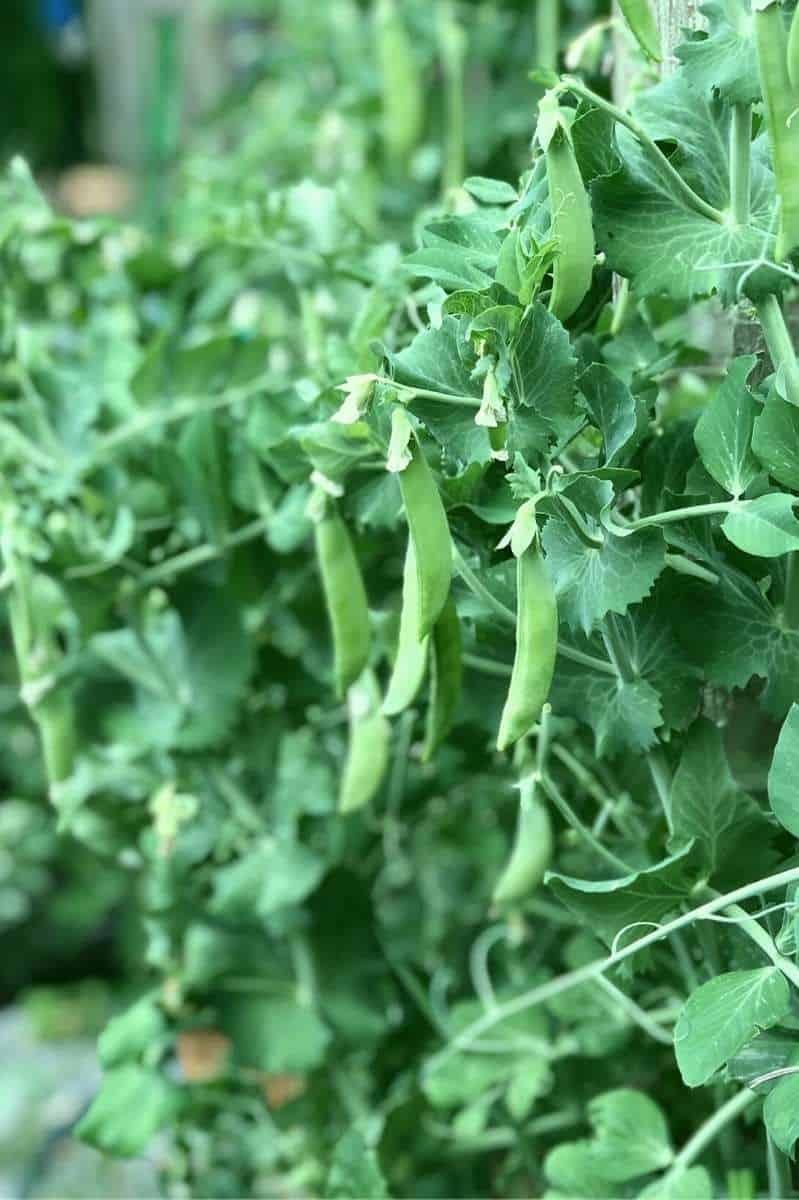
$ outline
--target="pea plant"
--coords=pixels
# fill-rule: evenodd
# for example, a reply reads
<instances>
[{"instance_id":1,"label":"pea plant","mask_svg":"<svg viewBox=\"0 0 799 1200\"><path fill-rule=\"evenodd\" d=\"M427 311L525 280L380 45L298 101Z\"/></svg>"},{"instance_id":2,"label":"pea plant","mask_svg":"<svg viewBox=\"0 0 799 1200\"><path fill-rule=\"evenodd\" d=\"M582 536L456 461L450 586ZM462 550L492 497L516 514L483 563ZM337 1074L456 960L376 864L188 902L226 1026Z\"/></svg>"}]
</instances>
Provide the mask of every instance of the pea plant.
<instances>
[{"instance_id":1,"label":"pea plant","mask_svg":"<svg viewBox=\"0 0 799 1200\"><path fill-rule=\"evenodd\" d=\"M372 70L334 83L326 116L300 121L303 151L319 154L315 178L298 180L295 147L269 143L273 176L256 180L251 168L276 128L242 139L238 176L210 139L183 163L170 241L122 226L70 223L52 214L19 163L3 190L2 561L10 653L62 836L94 857L109 905L131 915L126 970L135 994L99 1037L103 1084L74 1132L109 1155L156 1154L168 1195L491 1195L682 1198L790 1196L799 1109L797 918L799 713L799 374L792 333L799 240L799 16L774 0L706 2L704 27L677 46L675 71L657 81L658 33L648 4L626 0L616 29L639 66L627 101L611 101L601 67L612 29L602 13L579 36L542 3L523 131L528 145L469 149L461 102L477 35L452 7L379 2L371 16ZM345 4L323 15L337 75L364 28L363 15ZM444 80L443 140L425 128L424 83ZM221 118L221 145L246 128L258 91ZM298 114L303 92L266 83L261 102Z\"/></svg>"}]
</instances>

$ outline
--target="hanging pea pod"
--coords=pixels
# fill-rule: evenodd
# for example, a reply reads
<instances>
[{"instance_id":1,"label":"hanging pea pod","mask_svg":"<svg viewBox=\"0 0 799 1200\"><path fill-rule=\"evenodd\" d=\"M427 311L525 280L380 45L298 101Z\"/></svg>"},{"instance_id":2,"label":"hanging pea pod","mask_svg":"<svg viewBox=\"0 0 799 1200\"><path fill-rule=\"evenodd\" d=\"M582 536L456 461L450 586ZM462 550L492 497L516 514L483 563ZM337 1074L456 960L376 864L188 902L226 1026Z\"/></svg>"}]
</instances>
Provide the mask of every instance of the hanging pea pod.
<instances>
[{"instance_id":1,"label":"hanging pea pod","mask_svg":"<svg viewBox=\"0 0 799 1200\"><path fill-rule=\"evenodd\" d=\"M417 617L417 635L420 640L428 636L441 612L449 594L452 566L452 546L446 514L436 483L418 440L410 431L407 417L401 409L396 409L393 415L392 442L395 448L389 452L389 468L397 471L416 564Z\"/></svg>"},{"instance_id":2,"label":"hanging pea pod","mask_svg":"<svg viewBox=\"0 0 799 1200\"><path fill-rule=\"evenodd\" d=\"M497 907L503 907L517 903L530 894L542 881L552 858L553 838L548 808L537 798L536 777L532 774L520 784L520 801L514 842L510 857L495 886L491 899Z\"/></svg>"},{"instance_id":3,"label":"hanging pea pod","mask_svg":"<svg viewBox=\"0 0 799 1200\"><path fill-rule=\"evenodd\" d=\"M377 48L382 84L382 137L387 161L395 171L404 170L408 159L420 140L423 130L425 105L421 78L414 48L397 8L395 0L377 0L375 15L377 38Z\"/></svg>"},{"instance_id":4,"label":"hanging pea pod","mask_svg":"<svg viewBox=\"0 0 799 1200\"><path fill-rule=\"evenodd\" d=\"M368 601L359 565L347 526L336 511L329 506L315 529L317 556L332 635L334 652L334 670L338 695L342 696L363 670L368 659L370 636Z\"/></svg>"},{"instance_id":5,"label":"hanging pea pod","mask_svg":"<svg viewBox=\"0 0 799 1200\"><path fill-rule=\"evenodd\" d=\"M799 103L789 75L789 40L779 5L758 0L753 12L754 34L777 194L780 202L778 231L775 259L781 263L790 256L799 245L799 117L795 116Z\"/></svg>"},{"instance_id":6,"label":"hanging pea pod","mask_svg":"<svg viewBox=\"0 0 799 1200\"><path fill-rule=\"evenodd\" d=\"M793 14L788 38L787 57L787 67L789 79L794 92L799 98L799 4ZM795 105L799 105L799 100L795 100Z\"/></svg>"},{"instance_id":7,"label":"hanging pea pod","mask_svg":"<svg viewBox=\"0 0 799 1200\"><path fill-rule=\"evenodd\" d=\"M349 727L349 742L346 762L341 780L338 805L340 813L349 813L362 808L372 800L383 780L388 760L390 731L388 723L380 709L380 691L373 671L367 670L348 690Z\"/></svg>"},{"instance_id":8,"label":"hanging pea pod","mask_svg":"<svg viewBox=\"0 0 799 1200\"><path fill-rule=\"evenodd\" d=\"M430 702L427 715L426 733L422 756L423 762L428 762L447 735L452 725L461 696L462 674L462 650L460 625L455 603L449 598L435 626L432 637Z\"/></svg>"},{"instance_id":9,"label":"hanging pea pod","mask_svg":"<svg viewBox=\"0 0 799 1200\"><path fill-rule=\"evenodd\" d=\"M538 137L545 155L553 236L557 241L558 249L553 268L553 283L549 306L551 312L561 321L567 320L577 309L591 287L595 257L595 247L590 200L575 155L567 120L560 108L556 96L549 91L539 104Z\"/></svg>"},{"instance_id":10,"label":"hanging pea pod","mask_svg":"<svg viewBox=\"0 0 799 1200\"><path fill-rule=\"evenodd\" d=\"M427 663L429 637L420 638L418 632L418 619L419 615L417 569L413 544L409 539L405 561L403 579L403 599L396 656L388 689L382 707L383 713L388 716L397 715L406 709L414 700L423 681Z\"/></svg>"},{"instance_id":11,"label":"hanging pea pod","mask_svg":"<svg viewBox=\"0 0 799 1200\"><path fill-rule=\"evenodd\" d=\"M546 701L552 683L557 648L558 620L555 594L535 536L517 555L517 607L516 650L509 689L501 719L497 745L501 752L530 731Z\"/></svg>"},{"instance_id":12,"label":"hanging pea pod","mask_svg":"<svg viewBox=\"0 0 799 1200\"><path fill-rule=\"evenodd\" d=\"M659 36L655 19L649 0L618 0L619 6L626 23L644 54L653 61L658 62L662 60Z\"/></svg>"}]
</instances>

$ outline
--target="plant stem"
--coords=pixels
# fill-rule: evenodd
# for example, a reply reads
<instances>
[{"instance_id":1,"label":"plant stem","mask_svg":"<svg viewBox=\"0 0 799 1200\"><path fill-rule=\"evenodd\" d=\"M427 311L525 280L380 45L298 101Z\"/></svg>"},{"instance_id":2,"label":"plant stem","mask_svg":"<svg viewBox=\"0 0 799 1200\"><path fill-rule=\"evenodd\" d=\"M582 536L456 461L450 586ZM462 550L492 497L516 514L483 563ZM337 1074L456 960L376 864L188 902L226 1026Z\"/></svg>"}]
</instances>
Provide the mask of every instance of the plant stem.
<instances>
[{"instance_id":1,"label":"plant stem","mask_svg":"<svg viewBox=\"0 0 799 1200\"><path fill-rule=\"evenodd\" d=\"M558 71L560 39L559 0L538 0L534 6L536 27L536 66L554 72Z\"/></svg>"},{"instance_id":2,"label":"plant stem","mask_svg":"<svg viewBox=\"0 0 799 1200\"><path fill-rule=\"evenodd\" d=\"M505 679L509 678L512 673L512 667L504 663L496 662L474 654L468 653L463 653L462 658L464 665L485 674Z\"/></svg>"},{"instance_id":3,"label":"plant stem","mask_svg":"<svg viewBox=\"0 0 799 1200\"><path fill-rule=\"evenodd\" d=\"M733 104L730 137L730 181L731 211L736 224L740 226L748 224L750 216L751 174L751 148L752 118L751 105L744 103Z\"/></svg>"},{"instance_id":4,"label":"plant stem","mask_svg":"<svg viewBox=\"0 0 799 1200\"><path fill-rule=\"evenodd\" d=\"M461 186L465 175L464 62L466 43L465 33L458 22L453 3L444 3L440 9L439 26L439 43L445 94L446 127L442 181L444 193Z\"/></svg>"},{"instance_id":5,"label":"plant stem","mask_svg":"<svg viewBox=\"0 0 799 1200\"><path fill-rule=\"evenodd\" d=\"M218 546L207 543L189 549L146 570L134 580L136 590L154 585L165 580L171 580L173 576L224 556L227 552L264 534L269 527L271 516L258 518L230 534Z\"/></svg>"},{"instance_id":6,"label":"plant stem","mask_svg":"<svg viewBox=\"0 0 799 1200\"><path fill-rule=\"evenodd\" d=\"M661 525L699 516L706 516L720 514L726 514L736 510L739 506L738 502L733 500L708 503L670 510L645 517L629 522L620 532L622 535L655 525Z\"/></svg>"},{"instance_id":7,"label":"plant stem","mask_svg":"<svg viewBox=\"0 0 799 1200\"><path fill-rule=\"evenodd\" d=\"M730 904L725 912L736 918L737 927L759 946L770 960L795 987L799 988L799 967L787 958L780 954L772 938L764 928L747 911L737 904Z\"/></svg>"},{"instance_id":8,"label":"plant stem","mask_svg":"<svg viewBox=\"0 0 799 1200\"><path fill-rule=\"evenodd\" d=\"M614 304L613 313L610 329L610 337L618 337L624 328L630 310L630 279L622 277L620 281Z\"/></svg>"},{"instance_id":9,"label":"plant stem","mask_svg":"<svg viewBox=\"0 0 799 1200\"><path fill-rule=\"evenodd\" d=\"M591 90L578 79L568 75L562 79L562 87L609 114L615 121L628 129L636 138L647 152L664 180L668 182L676 194L692 209L716 223L725 224L725 215L698 195L674 168L669 160L636 120L622 109Z\"/></svg>"},{"instance_id":10,"label":"plant stem","mask_svg":"<svg viewBox=\"0 0 799 1200\"><path fill-rule=\"evenodd\" d=\"M625 875L633 873L630 866L605 847L583 823L562 795L550 777L544 774L539 779L542 787L552 802L567 822L595 853L603 859L609 866Z\"/></svg>"},{"instance_id":11,"label":"plant stem","mask_svg":"<svg viewBox=\"0 0 799 1200\"><path fill-rule=\"evenodd\" d=\"M799 367L791 338L778 297L772 293L766 296L757 306L758 317L762 328L765 340L775 371L782 373L787 399L789 403L799 406Z\"/></svg>"},{"instance_id":12,"label":"plant stem","mask_svg":"<svg viewBox=\"0 0 799 1200\"><path fill-rule=\"evenodd\" d=\"M761 893L778 889L799 881L799 867L794 867L742 886L730 892L712 899L676 917L625 946L603 957L535 987L498 1006L491 1014L485 1014L463 1030L441 1051L430 1060L428 1069L470 1045L488 1029L514 1015L536 1006L602 975L621 962L678 931L744 900Z\"/></svg>"},{"instance_id":13,"label":"plant stem","mask_svg":"<svg viewBox=\"0 0 799 1200\"><path fill-rule=\"evenodd\" d=\"M769 1195L770 1200L787 1200L794 1195L790 1162L786 1155L776 1146L770 1134L766 1130L767 1148L767 1164Z\"/></svg>"},{"instance_id":14,"label":"plant stem","mask_svg":"<svg viewBox=\"0 0 799 1200\"><path fill-rule=\"evenodd\" d=\"M651 1016L634 1001L604 976L600 976L597 980L598 986L610 996L626 1015L658 1043L671 1046L673 1042L673 1035L653 1020Z\"/></svg>"},{"instance_id":15,"label":"plant stem","mask_svg":"<svg viewBox=\"0 0 799 1200\"><path fill-rule=\"evenodd\" d=\"M626 648L622 639L613 613L608 613L605 619L602 630L602 636L608 656L620 681L629 684L635 680L636 674L629 659Z\"/></svg>"},{"instance_id":16,"label":"plant stem","mask_svg":"<svg viewBox=\"0 0 799 1200\"><path fill-rule=\"evenodd\" d=\"M716 586L719 582L719 576L683 555L667 553L664 558L667 566L679 573L696 578Z\"/></svg>"},{"instance_id":17,"label":"plant stem","mask_svg":"<svg viewBox=\"0 0 799 1200\"><path fill-rule=\"evenodd\" d=\"M647 763L669 830L673 829L672 823L671 800L670 796L671 790L671 775L662 748L658 746L647 753Z\"/></svg>"},{"instance_id":18,"label":"plant stem","mask_svg":"<svg viewBox=\"0 0 799 1200\"><path fill-rule=\"evenodd\" d=\"M757 1099L756 1093L744 1088L734 1096L705 1121L676 1156L670 1168L660 1179L661 1186L668 1180L676 1179L702 1152L718 1135L724 1128Z\"/></svg>"}]
</instances>

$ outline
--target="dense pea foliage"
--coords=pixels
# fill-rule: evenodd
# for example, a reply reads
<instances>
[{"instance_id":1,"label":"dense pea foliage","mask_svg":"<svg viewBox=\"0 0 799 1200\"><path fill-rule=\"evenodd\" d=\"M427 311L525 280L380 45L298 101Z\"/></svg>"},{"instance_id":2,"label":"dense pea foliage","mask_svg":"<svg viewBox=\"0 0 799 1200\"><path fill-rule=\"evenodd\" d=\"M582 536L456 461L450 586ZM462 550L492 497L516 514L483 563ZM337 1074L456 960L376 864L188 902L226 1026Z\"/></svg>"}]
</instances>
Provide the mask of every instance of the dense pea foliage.
<instances>
[{"instance_id":1,"label":"dense pea foliage","mask_svg":"<svg viewBox=\"0 0 799 1200\"><path fill-rule=\"evenodd\" d=\"M76 1135L120 1157L160 1148L165 1190L177 1195L685 1197L788 1195L797 1120L796 921L799 731L799 374L790 330L798 240L797 25L787 4L706 3L706 29L677 46L675 70L659 80L657 32L647 4L626 2L617 34L637 67L629 97L609 100L607 19L575 3L558 29L555 7L377 2L368 14L350 3L278 5L272 64L198 136L177 170L163 232L54 216L19 161L2 189L2 556L9 678L2 718L11 757L0 821L22 907L0 911L13 936L25 937L26 901L53 888L56 823L71 885L94 890L95 915L121 913L135 995L99 1037L103 1082Z\"/></svg>"}]
</instances>

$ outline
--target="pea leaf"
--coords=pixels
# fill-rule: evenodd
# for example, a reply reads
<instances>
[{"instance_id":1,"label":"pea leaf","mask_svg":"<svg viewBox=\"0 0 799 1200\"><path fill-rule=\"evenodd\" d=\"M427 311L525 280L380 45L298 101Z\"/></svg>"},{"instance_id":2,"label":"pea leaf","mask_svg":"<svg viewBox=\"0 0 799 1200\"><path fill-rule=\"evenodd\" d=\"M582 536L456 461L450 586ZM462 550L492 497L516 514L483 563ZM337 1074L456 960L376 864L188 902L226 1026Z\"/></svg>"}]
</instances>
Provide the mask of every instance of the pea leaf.
<instances>
[{"instance_id":1,"label":"pea leaf","mask_svg":"<svg viewBox=\"0 0 799 1200\"><path fill-rule=\"evenodd\" d=\"M722 864L742 837L753 839L755 830L758 841L768 841L768 826L751 800L740 791L731 774L719 729L706 719L701 719L692 726L685 739L681 760L673 779L671 794L671 812L674 842L694 841L702 849L708 870L712 873Z\"/></svg>"},{"instance_id":2,"label":"pea leaf","mask_svg":"<svg viewBox=\"0 0 799 1200\"><path fill-rule=\"evenodd\" d=\"M567 332L560 323L540 302L536 301L529 308L518 329L511 352L511 367L510 394L515 406L511 431L515 447L524 452L527 447L543 448L549 438L564 436L579 423L579 414L575 414L573 402L577 363Z\"/></svg>"},{"instance_id":3,"label":"pea leaf","mask_svg":"<svg viewBox=\"0 0 799 1200\"><path fill-rule=\"evenodd\" d=\"M334 1148L324 1192L325 1200L361 1200L364 1196L373 1200L386 1200L389 1194L375 1150L369 1146L357 1129L349 1129L340 1139Z\"/></svg>"},{"instance_id":4,"label":"pea leaf","mask_svg":"<svg viewBox=\"0 0 799 1200\"><path fill-rule=\"evenodd\" d=\"M699 1165L673 1172L667 1172L663 1178L648 1185L640 1194L640 1200L712 1200L714 1193L712 1180L707 1170Z\"/></svg>"},{"instance_id":5,"label":"pea leaf","mask_svg":"<svg viewBox=\"0 0 799 1200\"><path fill-rule=\"evenodd\" d=\"M773 254L772 216L775 202L772 174L756 154L752 161L751 217L747 225L735 226L719 222L695 209L628 130L617 131L617 142L623 161L622 169L610 177L597 179L591 190L598 247L606 253L607 266L634 280L638 296L664 294L682 300L718 293L727 304L735 301L735 290L747 264ZM706 99L678 72L637 98L632 110L653 140L678 143L678 152L670 160L689 185L721 212L729 206L729 110ZM750 274L747 288L751 295L759 288L773 291L781 287L777 275L765 268L756 275Z\"/></svg>"},{"instance_id":6,"label":"pea leaf","mask_svg":"<svg viewBox=\"0 0 799 1200\"><path fill-rule=\"evenodd\" d=\"M664 916L675 910L690 893L696 859L691 847L684 847L674 855L648 868L617 878L606 880L584 880L554 872L547 873L546 883L564 904L586 921L595 933L610 945L620 930L635 923L659 922Z\"/></svg>"},{"instance_id":7,"label":"pea leaf","mask_svg":"<svg viewBox=\"0 0 799 1200\"><path fill-rule=\"evenodd\" d=\"M606 467L621 466L629 461L644 430L646 413L640 398L634 397L625 383L605 364L593 363L579 378L579 387L593 421L602 434Z\"/></svg>"},{"instance_id":8,"label":"pea leaf","mask_svg":"<svg viewBox=\"0 0 799 1200\"><path fill-rule=\"evenodd\" d=\"M769 1133L776 1146L784 1153L793 1158L795 1144L799 1135L799 1073L781 1078L766 1098L763 1111L764 1120Z\"/></svg>"},{"instance_id":9,"label":"pea leaf","mask_svg":"<svg viewBox=\"0 0 799 1200\"><path fill-rule=\"evenodd\" d=\"M330 1031L312 1007L296 1000L257 994L224 994L217 1002L220 1029L232 1041L234 1057L239 1065L270 1073L291 1072L305 1073L318 1067L324 1059L331 1039Z\"/></svg>"},{"instance_id":10,"label":"pea leaf","mask_svg":"<svg viewBox=\"0 0 799 1200\"><path fill-rule=\"evenodd\" d=\"M782 399L773 389L769 394L760 414L755 420L752 441L752 449L764 467L772 477L785 487L799 490L799 410Z\"/></svg>"},{"instance_id":11,"label":"pea leaf","mask_svg":"<svg viewBox=\"0 0 799 1200\"><path fill-rule=\"evenodd\" d=\"M681 1010L674 1031L675 1054L683 1080L688 1087L697 1087L705 1083L757 1033L778 1023L790 1008L790 993L787 981L775 966L753 970L739 970L723 973L705 983L691 994Z\"/></svg>"},{"instance_id":12,"label":"pea leaf","mask_svg":"<svg viewBox=\"0 0 799 1200\"><path fill-rule=\"evenodd\" d=\"M571 525L563 518L556 516L549 518L542 537L548 565L554 580L561 619L572 628L589 634L595 625L609 612L622 614L649 594L655 581L665 565L666 544L662 532L654 527L643 529L627 537L621 537L607 531L602 531L602 545L598 548L586 545Z\"/></svg>"},{"instance_id":13,"label":"pea leaf","mask_svg":"<svg viewBox=\"0 0 799 1200\"><path fill-rule=\"evenodd\" d=\"M799 793L797 789L797 779L799 779L799 704L793 703L781 729L773 757L768 779L768 791L771 808L781 825L795 836L799 837Z\"/></svg>"},{"instance_id":14,"label":"pea leaf","mask_svg":"<svg viewBox=\"0 0 799 1200\"><path fill-rule=\"evenodd\" d=\"M159 1072L132 1064L125 1064L105 1073L99 1090L88 1109L75 1128L75 1136L111 1156L132 1157L144 1151L156 1133L170 1124L181 1108L182 1098L180 1089Z\"/></svg>"},{"instance_id":15,"label":"pea leaf","mask_svg":"<svg viewBox=\"0 0 799 1200\"><path fill-rule=\"evenodd\" d=\"M706 0L699 7L706 27L690 34L686 41L676 46L675 55L683 65L683 73L697 89L709 98L717 94L731 103L750 104L760 100L760 82L756 55L751 33L750 19L743 5L729 5L720 0Z\"/></svg>"},{"instance_id":16,"label":"pea leaf","mask_svg":"<svg viewBox=\"0 0 799 1200\"><path fill-rule=\"evenodd\" d=\"M740 497L758 473L758 465L751 448L752 435L757 407L753 396L745 382L757 363L757 356L751 355L736 359L730 365L724 380L697 423L694 436L696 444L705 467L713 478L732 496Z\"/></svg>"},{"instance_id":17,"label":"pea leaf","mask_svg":"<svg viewBox=\"0 0 799 1200\"><path fill-rule=\"evenodd\" d=\"M722 529L726 536L738 549L753 555L770 558L799 549L799 524L793 514L796 497L780 493L770 493L753 500L742 502L736 510L727 514L722 524Z\"/></svg>"},{"instance_id":18,"label":"pea leaf","mask_svg":"<svg viewBox=\"0 0 799 1200\"><path fill-rule=\"evenodd\" d=\"M289 836L285 835L265 842L234 862L217 870L214 875L214 889L211 907L214 912L227 917L245 919L255 914L263 918L288 905L299 903L316 888L324 873L324 863L315 853Z\"/></svg>"}]
</instances>

